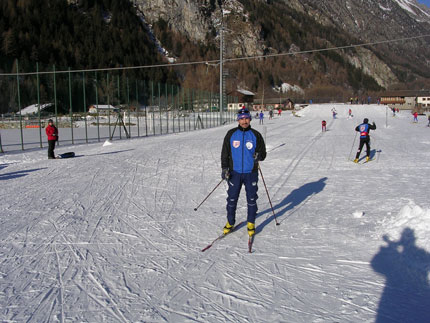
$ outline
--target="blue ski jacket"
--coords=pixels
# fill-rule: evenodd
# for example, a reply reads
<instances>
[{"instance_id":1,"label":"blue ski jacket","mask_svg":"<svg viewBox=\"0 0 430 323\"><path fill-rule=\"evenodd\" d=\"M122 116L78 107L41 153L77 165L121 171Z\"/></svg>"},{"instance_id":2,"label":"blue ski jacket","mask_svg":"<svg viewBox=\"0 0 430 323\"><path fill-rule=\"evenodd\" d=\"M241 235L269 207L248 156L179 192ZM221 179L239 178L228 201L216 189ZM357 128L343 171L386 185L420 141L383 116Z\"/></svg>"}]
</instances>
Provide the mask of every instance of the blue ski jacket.
<instances>
[{"instance_id":1,"label":"blue ski jacket","mask_svg":"<svg viewBox=\"0 0 430 323\"><path fill-rule=\"evenodd\" d=\"M376 128L376 127L375 123L371 124L365 123L361 123L363 124L358 125L355 130L359 132L360 132L360 138L364 139L364 138L368 139L369 137L369 135L370 129L375 130Z\"/></svg>"},{"instance_id":2,"label":"blue ski jacket","mask_svg":"<svg viewBox=\"0 0 430 323\"><path fill-rule=\"evenodd\" d=\"M251 128L251 126L244 128L239 126L228 131L224 139L221 155L221 164L222 168L227 168L238 173L249 173L258 171L258 163L254 158L256 153L258 153L258 160L263 161L266 156L266 149L263 137L257 130Z\"/></svg>"}]
</instances>

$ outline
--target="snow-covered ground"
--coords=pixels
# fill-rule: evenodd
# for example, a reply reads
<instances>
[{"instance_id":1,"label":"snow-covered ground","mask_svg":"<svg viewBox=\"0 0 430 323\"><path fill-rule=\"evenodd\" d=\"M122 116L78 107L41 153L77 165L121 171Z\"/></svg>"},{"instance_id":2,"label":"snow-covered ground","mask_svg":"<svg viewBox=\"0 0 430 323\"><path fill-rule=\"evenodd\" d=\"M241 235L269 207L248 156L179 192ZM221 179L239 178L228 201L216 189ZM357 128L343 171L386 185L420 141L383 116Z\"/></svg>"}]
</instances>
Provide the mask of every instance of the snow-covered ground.
<instances>
[{"instance_id":1,"label":"snow-covered ground","mask_svg":"<svg viewBox=\"0 0 430 323\"><path fill-rule=\"evenodd\" d=\"M242 227L204 252L200 251L221 233L226 220L225 212L226 184L222 184L197 211L193 210L220 181L220 153L223 136L232 125L192 132L119 141L105 147L100 143L56 148L56 153L74 150L78 157L71 159L48 160L45 149L0 155L0 322L190 322L375 322L430 322L430 220L429 183L430 131L423 116L415 125L409 113L403 112L393 118L383 106L314 105L304 109L295 117L286 113L259 126L256 119L251 124L265 135L268 155L261 167L276 216L275 221L261 177L259 184L259 209L253 253L248 253L246 226ZM363 165L351 162L359 141L353 128L366 117L376 122L377 130L371 132L372 161ZM237 214L238 221L246 219L246 204L243 191ZM321 133L321 119L327 119L328 131ZM334 106L340 114L333 120L330 111ZM346 117L351 106L354 118Z\"/></svg>"}]
</instances>

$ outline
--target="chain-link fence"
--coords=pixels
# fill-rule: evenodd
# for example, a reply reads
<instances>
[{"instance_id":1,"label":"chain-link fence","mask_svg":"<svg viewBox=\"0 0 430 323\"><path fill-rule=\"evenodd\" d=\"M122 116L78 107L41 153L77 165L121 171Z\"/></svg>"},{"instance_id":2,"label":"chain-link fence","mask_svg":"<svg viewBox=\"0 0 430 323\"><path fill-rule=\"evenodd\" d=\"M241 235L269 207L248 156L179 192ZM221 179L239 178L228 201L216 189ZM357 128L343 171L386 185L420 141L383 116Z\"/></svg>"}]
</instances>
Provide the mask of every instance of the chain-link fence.
<instances>
[{"instance_id":1,"label":"chain-link fence","mask_svg":"<svg viewBox=\"0 0 430 323\"><path fill-rule=\"evenodd\" d=\"M39 71L39 65L36 65L36 72L0 75L0 88L3 94L0 124L0 148L3 152L48 146L44 128L50 118L59 129L59 145L95 142L108 139L112 140L189 131L218 126L235 120L235 111L227 111L227 103L238 103L237 97L225 97L226 106L220 109L220 95L202 90L182 88L178 85L139 77L139 73L132 70L74 71L69 70L57 71L54 65L50 70ZM17 61L15 70L19 70Z\"/></svg>"}]
</instances>

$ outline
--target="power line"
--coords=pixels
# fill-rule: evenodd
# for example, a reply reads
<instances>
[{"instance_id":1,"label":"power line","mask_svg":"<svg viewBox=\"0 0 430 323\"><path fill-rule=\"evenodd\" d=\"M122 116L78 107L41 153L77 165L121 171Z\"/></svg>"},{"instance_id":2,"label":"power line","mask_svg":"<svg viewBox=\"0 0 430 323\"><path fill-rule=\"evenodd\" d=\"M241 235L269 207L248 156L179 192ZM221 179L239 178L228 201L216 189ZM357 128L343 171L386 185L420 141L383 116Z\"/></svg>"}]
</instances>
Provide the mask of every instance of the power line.
<instances>
[{"instance_id":1,"label":"power line","mask_svg":"<svg viewBox=\"0 0 430 323\"><path fill-rule=\"evenodd\" d=\"M359 44L334 47L319 49L294 52L282 53L265 55L261 55L249 57L234 58L228 59L224 59L225 62L231 61L235 61L249 59L253 59L273 57L285 56L301 54L306 54L311 53L328 51L345 49L377 45L379 44L390 43L408 40L421 38L430 37L430 33L426 35L424 35L409 37L401 38L392 40L388 40L372 42Z\"/></svg>"},{"instance_id":2,"label":"power line","mask_svg":"<svg viewBox=\"0 0 430 323\"><path fill-rule=\"evenodd\" d=\"M294 52L260 55L231 58L223 58L223 63L245 60L251 60L265 58L288 56L313 53L361 47L398 42L403 41L428 37L430 37L430 34L400 38L396 39L371 42L359 44L354 44L343 46L332 47L319 49L307 50ZM65 70L37 72L15 73L0 73L0 76L33 75L51 74L72 73L93 72L108 71L129 70L142 69L166 67L172 67L205 64L219 64L221 60L210 60L175 63L171 63L125 67L107 68L88 69L70 70Z\"/></svg>"}]
</instances>

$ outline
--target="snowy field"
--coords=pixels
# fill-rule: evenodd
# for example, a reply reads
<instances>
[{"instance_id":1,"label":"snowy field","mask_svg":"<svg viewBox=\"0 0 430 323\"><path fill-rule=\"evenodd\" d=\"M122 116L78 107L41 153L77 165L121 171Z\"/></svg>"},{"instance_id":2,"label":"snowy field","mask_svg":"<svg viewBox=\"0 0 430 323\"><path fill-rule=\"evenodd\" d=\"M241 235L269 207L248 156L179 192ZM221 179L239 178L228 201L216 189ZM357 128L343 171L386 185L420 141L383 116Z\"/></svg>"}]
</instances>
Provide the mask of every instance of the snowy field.
<instances>
[{"instance_id":1,"label":"snowy field","mask_svg":"<svg viewBox=\"0 0 430 323\"><path fill-rule=\"evenodd\" d=\"M369 322L430 322L430 204L429 200L430 156L430 129L423 115L415 125L409 112L403 112L393 118L382 105L313 105L302 110L298 118L286 113L261 125L254 119L251 125L265 135L268 155L261 167L276 215L275 221L261 177L259 184L259 209L253 252L248 254L246 226L242 226L206 251L200 251L220 234L225 223L226 183L222 184L197 211L193 210L220 181L220 152L224 135L233 125L185 133L118 141L109 146L96 143L56 148L56 154L74 150L77 158L48 160L46 149L0 155L0 322ZM372 161L364 165L351 162L359 141L354 129L366 117L376 122L377 129L371 132ZM238 223L246 218L246 203L242 192L237 214ZM321 119L327 120L327 132L321 133ZM339 118L332 119L330 111L335 106ZM347 118L350 106L355 117Z\"/></svg>"}]
</instances>

